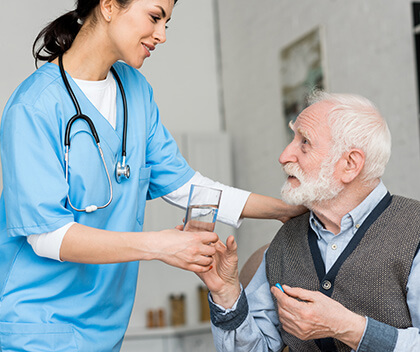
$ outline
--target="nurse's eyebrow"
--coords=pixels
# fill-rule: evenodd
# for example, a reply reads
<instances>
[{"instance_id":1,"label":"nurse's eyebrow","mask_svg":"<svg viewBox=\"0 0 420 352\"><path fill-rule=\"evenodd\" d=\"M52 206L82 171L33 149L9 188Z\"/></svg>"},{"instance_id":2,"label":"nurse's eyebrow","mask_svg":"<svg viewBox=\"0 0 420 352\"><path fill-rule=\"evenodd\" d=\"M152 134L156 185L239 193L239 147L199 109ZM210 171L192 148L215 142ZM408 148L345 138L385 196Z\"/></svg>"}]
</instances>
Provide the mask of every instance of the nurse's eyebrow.
<instances>
[{"instance_id":1,"label":"nurse's eyebrow","mask_svg":"<svg viewBox=\"0 0 420 352\"><path fill-rule=\"evenodd\" d=\"M166 13L164 9L159 5L155 5L161 12L161 16L162 18L166 18ZM170 19L169 17L168 22Z\"/></svg>"}]
</instances>

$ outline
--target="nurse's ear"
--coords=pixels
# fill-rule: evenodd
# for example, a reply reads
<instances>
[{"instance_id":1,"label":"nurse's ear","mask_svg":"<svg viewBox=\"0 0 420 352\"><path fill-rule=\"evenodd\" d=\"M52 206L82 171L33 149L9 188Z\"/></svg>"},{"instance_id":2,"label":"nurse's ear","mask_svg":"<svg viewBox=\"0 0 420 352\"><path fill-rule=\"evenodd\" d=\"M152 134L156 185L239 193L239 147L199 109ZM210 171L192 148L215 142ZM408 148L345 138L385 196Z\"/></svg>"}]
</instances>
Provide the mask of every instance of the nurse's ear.
<instances>
[{"instance_id":1,"label":"nurse's ear","mask_svg":"<svg viewBox=\"0 0 420 352\"><path fill-rule=\"evenodd\" d=\"M106 22L110 22L112 19L113 12L115 11L115 5L114 0L100 0L100 5L99 3L100 9L100 13L103 18Z\"/></svg>"}]
</instances>

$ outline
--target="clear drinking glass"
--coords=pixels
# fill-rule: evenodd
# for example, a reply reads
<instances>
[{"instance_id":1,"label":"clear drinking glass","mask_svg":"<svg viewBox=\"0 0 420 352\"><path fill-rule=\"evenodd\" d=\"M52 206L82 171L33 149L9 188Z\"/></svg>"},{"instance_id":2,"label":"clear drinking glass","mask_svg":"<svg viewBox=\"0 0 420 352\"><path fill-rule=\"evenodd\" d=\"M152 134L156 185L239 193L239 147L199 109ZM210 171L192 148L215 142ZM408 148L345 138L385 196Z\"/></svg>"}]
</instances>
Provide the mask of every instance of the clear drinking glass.
<instances>
[{"instance_id":1,"label":"clear drinking glass","mask_svg":"<svg viewBox=\"0 0 420 352\"><path fill-rule=\"evenodd\" d=\"M214 230L222 192L221 190L199 185L191 185L191 186L184 224L184 231L208 231L213 232Z\"/></svg>"}]
</instances>

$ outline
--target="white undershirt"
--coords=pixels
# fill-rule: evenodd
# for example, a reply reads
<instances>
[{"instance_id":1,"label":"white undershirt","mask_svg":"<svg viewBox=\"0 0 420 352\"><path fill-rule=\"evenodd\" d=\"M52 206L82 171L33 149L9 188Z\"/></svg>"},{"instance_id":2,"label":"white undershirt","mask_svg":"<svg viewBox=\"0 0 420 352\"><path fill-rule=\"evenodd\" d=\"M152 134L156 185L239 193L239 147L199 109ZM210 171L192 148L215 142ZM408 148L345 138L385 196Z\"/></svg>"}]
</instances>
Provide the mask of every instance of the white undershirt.
<instances>
[{"instance_id":1,"label":"white undershirt","mask_svg":"<svg viewBox=\"0 0 420 352\"><path fill-rule=\"evenodd\" d=\"M105 80L97 81L90 81L77 79L73 79L85 95L89 100L108 122L112 125L115 130L116 126L116 81L111 72L109 72Z\"/></svg>"},{"instance_id":2,"label":"white undershirt","mask_svg":"<svg viewBox=\"0 0 420 352\"><path fill-rule=\"evenodd\" d=\"M167 202L186 209L191 184L204 185L222 190L222 196L218 213L218 220L231 226L238 227L241 223L240 215L251 192L249 192L230 187L211 180L196 172L190 181L171 193L162 197ZM116 122L116 83L112 73L109 72L105 80L99 81L87 81L74 79L75 82L96 108L109 122L115 130ZM67 231L75 222L71 222L56 230L51 232L40 234L33 234L28 236L27 240L31 245L35 253L40 256L61 261L60 256L60 250L63 239Z\"/></svg>"}]
</instances>

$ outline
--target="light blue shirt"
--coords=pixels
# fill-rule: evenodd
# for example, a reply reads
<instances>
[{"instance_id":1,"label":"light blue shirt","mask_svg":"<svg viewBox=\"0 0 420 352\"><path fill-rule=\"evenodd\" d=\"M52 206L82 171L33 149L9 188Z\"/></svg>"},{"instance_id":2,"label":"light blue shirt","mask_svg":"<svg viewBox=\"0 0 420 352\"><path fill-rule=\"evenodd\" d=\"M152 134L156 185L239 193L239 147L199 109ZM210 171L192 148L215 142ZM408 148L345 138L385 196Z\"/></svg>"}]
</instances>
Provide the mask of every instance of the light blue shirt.
<instances>
[{"instance_id":1,"label":"light blue shirt","mask_svg":"<svg viewBox=\"0 0 420 352\"><path fill-rule=\"evenodd\" d=\"M244 321L237 327L231 330L226 330L212 324L213 333L215 345L218 351L252 352L279 351L284 347L279 331L279 323L276 306L273 301L266 275L265 256L255 275L245 290L247 300L241 299L231 309L225 310L211 302L212 314L216 314L222 320L229 315L232 322L236 319L240 311L246 309L246 301L248 302L249 310ZM343 217L341 223L341 231L337 236L324 229L313 213L310 217L310 224L318 237L318 245L327 271L330 269L352 238L359 227L387 192L386 187L381 182L361 204ZM407 302L414 327L406 329L397 329L374 321L368 317L364 335L359 345L358 352L371 350L384 351L380 349L370 349L374 346L369 346L369 337L373 335L388 337L382 332L384 327L388 332L394 330L398 332L398 338L393 352L420 352L420 284L420 255L418 252L413 262L407 285Z\"/></svg>"}]
</instances>

